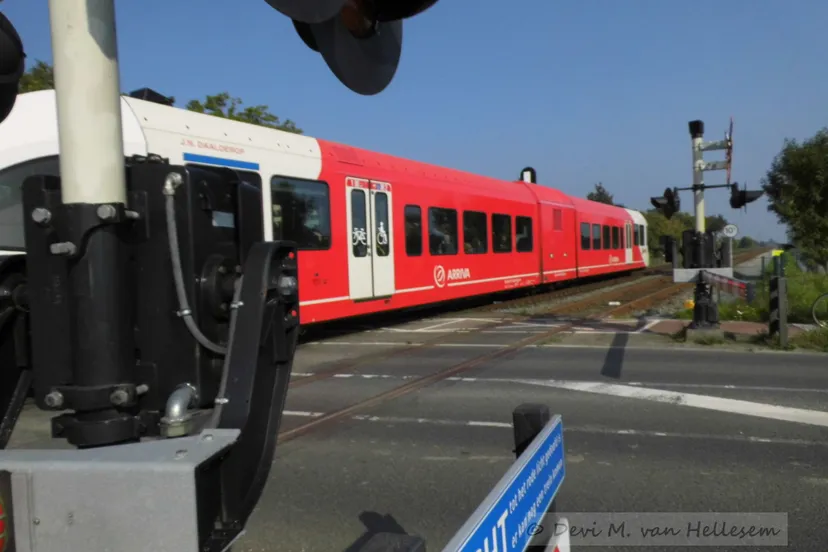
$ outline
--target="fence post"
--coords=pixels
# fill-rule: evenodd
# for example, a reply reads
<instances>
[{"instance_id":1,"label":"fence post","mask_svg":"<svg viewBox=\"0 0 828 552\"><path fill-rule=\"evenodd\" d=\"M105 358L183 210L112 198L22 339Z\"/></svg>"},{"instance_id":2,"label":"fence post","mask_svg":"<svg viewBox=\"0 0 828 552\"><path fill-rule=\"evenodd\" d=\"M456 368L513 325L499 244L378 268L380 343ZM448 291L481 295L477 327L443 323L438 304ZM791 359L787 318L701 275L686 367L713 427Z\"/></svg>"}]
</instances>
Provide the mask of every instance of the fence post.
<instances>
[{"instance_id":1,"label":"fence post","mask_svg":"<svg viewBox=\"0 0 828 552\"><path fill-rule=\"evenodd\" d=\"M786 347L788 343L787 312L788 308L787 301L787 282L785 277L775 275L770 280L770 293L769 332L770 336L779 335L780 346ZM776 269L780 265L776 265Z\"/></svg>"}]
</instances>

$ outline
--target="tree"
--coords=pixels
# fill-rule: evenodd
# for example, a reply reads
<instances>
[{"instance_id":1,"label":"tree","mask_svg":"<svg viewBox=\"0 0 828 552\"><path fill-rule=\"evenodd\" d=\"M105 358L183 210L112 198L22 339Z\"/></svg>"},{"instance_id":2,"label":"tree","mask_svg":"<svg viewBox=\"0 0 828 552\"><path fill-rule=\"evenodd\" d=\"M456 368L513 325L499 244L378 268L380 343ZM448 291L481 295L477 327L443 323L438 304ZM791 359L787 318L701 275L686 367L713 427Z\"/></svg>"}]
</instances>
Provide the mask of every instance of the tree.
<instances>
[{"instance_id":1,"label":"tree","mask_svg":"<svg viewBox=\"0 0 828 552\"><path fill-rule=\"evenodd\" d=\"M753 247L757 245L756 241L752 238L748 236L744 236L739 239L737 243L739 248L746 249Z\"/></svg>"},{"instance_id":2,"label":"tree","mask_svg":"<svg viewBox=\"0 0 828 552\"><path fill-rule=\"evenodd\" d=\"M812 137L800 143L791 139L786 139L780 152L774 159L761 185L769 200L768 210L776 214L779 221L787 226L791 240L808 258L821 267L828 269L828 128L823 128Z\"/></svg>"},{"instance_id":3,"label":"tree","mask_svg":"<svg viewBox=\"0 0 828 552\"><path fill-rule=\"evenodd\" d=\"M299 134L303 133L302 129L297 128L294 122L289 119L281 122L278 116L271 113L267 105L261 105L241 107L242 103L241 99L232 97L226 92L214 95L208 95L204 102L192 100L186 104L185 109L192 111L266 127L273 128Z\"/></svg>"},{"instance_id":4,"label":"tree","mask_svg":"<svg viewBox=\"0 0 828 552\"><path fill-rule=\"evenodd\" d=\"M238 98L231 97L229 93L224 93L206 96L205 101L192 100L186 104L185 108L192 111L277 129L298 134L303 134L302 130L297 127L294 122L288 119L282 122L279 117L270 112L268 106L264 105L241 107L242 101ZM21 78L19 88L19 93L31 92L54 89L54 68L48 63L37 59L34 65L27 70Z\"/></svg>"},{"instance_id":5,"label":"tree","mask_svg":"<svg viewBox=\"0 0 828 552\"><path fill-rule=\"evenodd\" d=\"M614 200L613 196L608 192L601 182L600 182L595 185L595 190L587 194L587 199L593 201L607 204L614 205Z\"/></svg>"},{"instance_id":6,"label":"tree","mask_svg":"<svg viewBox=\"0 0 828 552\"><path fill-rule=\"evenodd\" d=\"M54 74L53 67L49 64L41 60L37 60L34 65L27 70L22 76L19 83L19 93L33 92L37 91L54 89Z\"/></svg>"},{"instance_id":7,"label":"tree","mask_svg":"<svg viewBox=\"0 0 828 552\"><path fill-rule=\"evenodd\" d=\"M720 232L728 225L728 221L721 215L715 215L711 216L705 217L705 230L716 233Z\"/></svg>"}]
</instances>

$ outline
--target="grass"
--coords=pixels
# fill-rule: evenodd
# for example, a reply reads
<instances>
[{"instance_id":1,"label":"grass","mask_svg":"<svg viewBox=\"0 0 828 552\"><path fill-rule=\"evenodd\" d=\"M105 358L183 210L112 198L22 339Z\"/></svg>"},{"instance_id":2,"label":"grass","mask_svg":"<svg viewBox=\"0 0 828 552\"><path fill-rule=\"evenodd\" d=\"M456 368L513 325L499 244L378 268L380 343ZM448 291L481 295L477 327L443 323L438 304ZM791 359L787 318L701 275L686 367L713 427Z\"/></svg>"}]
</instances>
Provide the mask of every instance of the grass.
<instances>
[{"instance_id":1,"label":"grass","mask_svg":"<svg viewBox=\"0 0 828 552\"><path fill-rule=\"evenodd\" d=\"M793 350L798 349L821 352L828 352L828 328L818 328L813 330L797 334L789 337L787 347L782 347L778 336L771 337L766 331L751 338L754 344L766 346L774 349L785 350Z\"/></svg>"},{"instance_id":2,"label":"grass","mask_svg":"<svg viewBox=\"0 0 828 552\"><path fill-rule=\"evenodd\" d=\"M792 258L788 258L785 268L785 274L788 285L788 323L814 324L811 311L814 301L822 294L828 292L828 275L803 272L796 264ZM768 322L770 307L770 278L774 266L769 262L762 280L756 282L756 297L750 305L741 299L719 303L719 319L725 321ZM692 309L683 309L676 314L679 319L692 319L693 315Z\"/></svg>"},{"instance_id":3,"label":"grass","mask_svg":"<svg viewBox=\"0 0 828 552\"><path fill-rule=\"evenodd\" d=\"M782 347L778 336L771 337L767 331L748 336L737 335L726 331L723 338L713 335L706 336L702 335L694 338L691 342L700 345L719 345L727 343L740 343L756 345L778 350L802 350L828 353L828 328L819 328L809 331L798 333L789 337L787 347ZM682 329L670 335L674 341L687 344L687 328Z\"/></svg>"}]
</instances>

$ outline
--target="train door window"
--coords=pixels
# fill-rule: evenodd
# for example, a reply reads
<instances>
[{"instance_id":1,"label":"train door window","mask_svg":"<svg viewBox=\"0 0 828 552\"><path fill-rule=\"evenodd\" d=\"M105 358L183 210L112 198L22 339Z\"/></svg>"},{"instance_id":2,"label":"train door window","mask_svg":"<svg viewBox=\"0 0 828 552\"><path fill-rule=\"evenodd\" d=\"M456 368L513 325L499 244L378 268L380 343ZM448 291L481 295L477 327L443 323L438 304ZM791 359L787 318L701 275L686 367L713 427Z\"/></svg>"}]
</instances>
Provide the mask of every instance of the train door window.
<instances>
[{"instance_id":1,"label":"train door window","mask_svg":"<svg viewBox=\"0 0 828 552\"><path fill-rule=\"evenodd\" d=\"M628 249L633 246L632 231L632 225L628 223L627 225L626 223L626 231L625 235L626 235L625 247Z\"/></svg>"},{"instance_id":2,"label":"train door window","mask_svg":"<svg viewBox=\"0 0 828 552\"><path fill-rule=\"evenodd\" d=\"M590 250L591 241L590 236L590 223L581 223L581 246L582 250Z\"/></svg>"},{"instance_id":3,"label":"train door window","mask_svg":"<svg viewBox=\"0 0 828 552\"><path fill-rule=\"evenodd\" d=\"M641 237L640 241L642 246L647 246L647 228L645 225L641 225Z\"/></svg>"},{"instance_id":4,"label":"train door window","mask_svg":"<svg viewBox=\"0 0 828 552\"><path fill-rule=\"evenodd\" d=\"M375 235L376 251L376 256L385 257L389 255L392 230L389 223L389 212L388 197L387 193L377 191L374 195L374 217L373 226Z\"/></svg>"},{"instance_id":5,"label":"train door window","mask_svg":"<svg viewBox=\"0 0 828 552\"><path fill-rule=\"evenodd\" d=\"M60 176L59 158L55 156L29 161L15 165L0 171L0 245L3 249L15 251L25 251L24 224L22 202L22 183L27 177L39 174L53 176Z\"/></svg>"},{"instance_id":6,"label":"train door window","mask_svg":"<svg viewBox=\"0 0 828 552\"><path fill-rule=\"evenodd\" d=\"M619 249L620 245L620 235L619 228L613 225L612 230L612 249Z\"/></svg>"},{"instance_id":7,"label":"train door window","mask_svg":"<svg viewBox=\"0 0 828 552\"><path fill-rule=\"evenodd\" d=\"M607 250L611 249L610 227L604 224L602 228L603 234L603 245L602 249Z\"/></svg>"},{"instance_id":8,"label":"train door window","mask_svg":"<svg viewBox=\"0 0 828 552\"><path fill-rule=\"evenodd\" d=\"M601 225L597 224L592 224L592 249L597 250L601 250Z\"/></svg>"},{"instance_id":9,"label":"train door window","mask_svg":"<svg viewBox=\"0 0 828 552\"><path fill-rule=\"evenodd\" d=\"M368 252L367 225L366 195L364 191L360 189L355 189L350 191L351 197L352 237L352 248L354 257L366 257Z\"/></svg>"},{"instance_id":10,"label":"train door window","mask_svg":"<svg viewBox=\"0 0 828 552\"><path fill-rule=\"evenodd\" d=\"M492 214L492 232L493 252L498 253L508 253L512 251L512 239L511 216L502 214Z\"/></svg>"},{"instance_id":11,"label":"train door window","mask_svg":"<svg viewBox=\"0 0 828 552\"><path fill-rule=\"evenodd\" d=\"M458 252L458 229L457 210L431 207L428 209L429 217L429 249L431 255L456 255Z\"/></svg>"},{"instance_id":12,"label":"train door window","mask_svg":"<svg viewBox=\"0 0 828 552\"><path fill-rule=\"evenodd\" d=\"M634 226L634 238L633 240L634 246L638 246L640 243L640 226L636 224Z\"/></svg>"},{"instance_id":13,"label":"train door window","mask_svg":"<svg viewBox=\"0 0 828 552\"><path fill-rule=\"evenodd\" d=\"M273 240L285 240L295 242L300 250L328 250L331 245L331 234L329 188L327 183L320 181L303 180L275 175L271 180L271 185L273 220Z\"/></svg>"},{"instance_id":14,"label":"train door window","mask_svg":"<svg viewBox=\"0 0 828 552\"><path fill-rule=\"evenodd\" d=\"M486 254L488 249L487 244L488 241L487 220L486 214L482 212L468 211L463 211L464 254Z\"/></svg>"},{"instance_id":15,"label":"train door window","mask_svg":"<svg viewBox=\"0 0 828 552\"><path fill-rule=\"evenodd\" d=\"M406 252L408 256L418 256L422 255L422 222L421 207L414 205L406 205L404 209L406 248Z\"/></svg>"},{"instance_id":16,"label":"train door window","mask_svg":"<svg viewBox=\"0 0 828 552\"><path fill-rule=\"evenodd\" d=\"M528 217L517 216L515 220L516 234L516 252L531 252L533 249L533 231L532 218Z\"/></svg>"},{"instance_id":17,"label":"train door window","mask_svg":"<svg viewBox=\"0 0 828 552\"><path fill-rule=\"evenodd\" d=\"M562 211L559 209L553 209L553 231L562 231Z\"/></svg>"}]
</instances>

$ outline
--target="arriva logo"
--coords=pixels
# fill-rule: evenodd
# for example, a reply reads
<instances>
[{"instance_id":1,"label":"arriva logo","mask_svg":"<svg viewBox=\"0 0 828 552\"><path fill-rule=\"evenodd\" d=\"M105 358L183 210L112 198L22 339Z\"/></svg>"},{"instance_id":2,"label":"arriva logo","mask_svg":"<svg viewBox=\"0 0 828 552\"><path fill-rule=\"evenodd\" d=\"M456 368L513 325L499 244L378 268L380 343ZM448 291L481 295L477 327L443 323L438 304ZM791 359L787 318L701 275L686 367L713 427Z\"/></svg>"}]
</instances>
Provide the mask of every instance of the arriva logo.
<instances>
[{"instance_id":1,"label":"arriva logo","mask_svg":"<svg viewBox=\"0 0 828 552\"><path fill-rule=\"evenodd\" d=\"M442 288L446 285L447 282L470 279L471 276L469 268L462 268L450 269L447 274L445 268L441 265L436 265L433 272L434 280L437 287Z\"/></svg>"},{"instance_id":2,"label":"arriva logo","mask_svg":"<svg viewBox=\"0 0 828 552\"><path fill-rule=\"evenodd\" d=\"M609 259L609 263L611 264L618 263L620 262L620 258L615 256L610 256Z\"/></svg>"}]
</instances>

